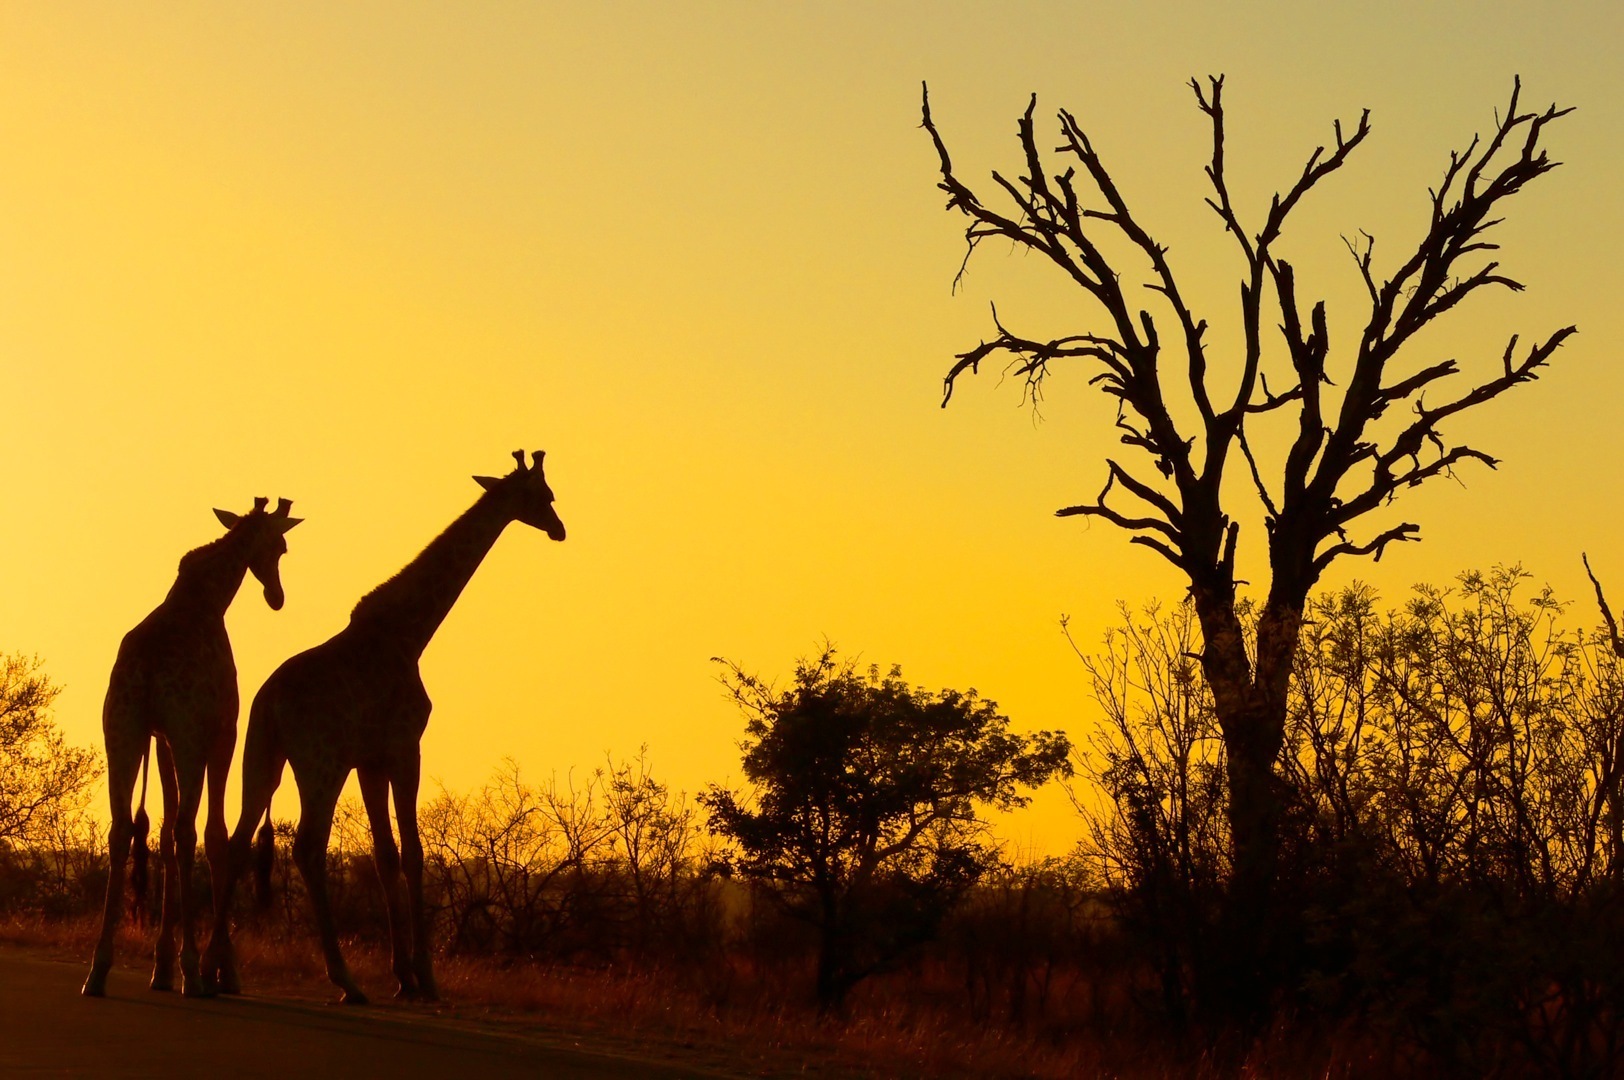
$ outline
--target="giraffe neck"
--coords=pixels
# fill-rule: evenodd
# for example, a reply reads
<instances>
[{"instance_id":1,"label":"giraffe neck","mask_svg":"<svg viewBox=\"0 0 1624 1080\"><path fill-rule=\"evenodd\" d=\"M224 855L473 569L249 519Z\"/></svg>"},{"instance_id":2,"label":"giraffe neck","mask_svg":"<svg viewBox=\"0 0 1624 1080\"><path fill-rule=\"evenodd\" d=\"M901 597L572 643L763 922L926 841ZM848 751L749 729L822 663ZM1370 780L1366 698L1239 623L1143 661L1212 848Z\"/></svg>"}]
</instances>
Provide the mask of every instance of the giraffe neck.
<instances>
[{"instance_id":1,"label":"giraffe neck","mask_svg":"<svg viewBox=\"0 0 1624 1080\"><path fill-rule=\"evenodd\" d=\"M189 552L181 560L176 580L164 601L164 606L173 610L186 610L222 619L238 591L246 573L248 552L241 536L233 531Z\"/></svg>"},{"instance_id":2,"label":"giraffe neck","mask_svg":"<svg viewBox=\"0 0 1624 1080\"><path fill-rule=\"evenodd\" d=\"M412 656L420 656L511 518L488 492L441 533L409 565L361 599L351 613L351 626L387 636Z\"/></svg>"}]
</instances>

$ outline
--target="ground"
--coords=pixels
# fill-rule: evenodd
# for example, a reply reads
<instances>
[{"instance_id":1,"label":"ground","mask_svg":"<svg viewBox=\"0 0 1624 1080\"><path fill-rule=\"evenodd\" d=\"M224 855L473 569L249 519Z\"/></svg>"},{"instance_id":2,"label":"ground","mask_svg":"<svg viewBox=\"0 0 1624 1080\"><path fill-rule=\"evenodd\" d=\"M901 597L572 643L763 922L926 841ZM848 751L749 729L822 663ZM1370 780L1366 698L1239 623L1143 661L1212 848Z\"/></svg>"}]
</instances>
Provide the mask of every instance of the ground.
<instances>
[{"instance_id":1,"label":"ground","mask_svg":"<svg viewBox=\"0 0 1624 1080\"><path fill-rule=\"evenodd\" d=\"M147 990L142 972L122 966L114 970L106 999L87 999L78 994L86 966L26 950L0 948L0 1076L234 1077L346 1076L413 1077L417 1076L542 1077L576 1080L744 1076L715 1063L672 1060L664 1048L642 1057L637 1048L588 1043L564 1033L529 1026L523 1030L474 1018L430 1014L417 1007L389 1003L355 1008L271 995L198 1000Z\"/></svg>"}]
</instances>

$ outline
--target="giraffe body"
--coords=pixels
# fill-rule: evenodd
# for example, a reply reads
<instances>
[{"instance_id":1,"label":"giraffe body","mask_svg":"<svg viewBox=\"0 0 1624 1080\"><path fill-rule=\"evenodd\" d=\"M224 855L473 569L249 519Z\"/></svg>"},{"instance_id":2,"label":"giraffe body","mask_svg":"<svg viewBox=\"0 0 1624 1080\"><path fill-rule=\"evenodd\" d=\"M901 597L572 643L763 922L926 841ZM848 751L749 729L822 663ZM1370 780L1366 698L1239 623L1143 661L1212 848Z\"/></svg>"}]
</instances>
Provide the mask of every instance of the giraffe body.
<instances>
[{"instance_id":1,"label":"giraffe body","mask_svg":"<svg viewBox=\"0 0 1624 1080\"><path fill-rule=\"evenodd\" d=\"M155 740L164 811L159 850L163 873L163 910L151 986L159 990L173 989L177 923L183 932L179 953L185 994L202 994L189 883L196 850L196 817L206 784L210 804L204 845L217 895L226 870L225 783L235 745L238 708L237 673L223 617L248 571L261 581L267 602L274 610L283 605L278 563L287 546L282 535L300 521L287 516L290 503L283 499L274 513L266 513L263 498L247 516L215 510L228 534L185 555L166 599L122 639L103 708L111 812L109 881L101 933L83 993L101 997L113 957L112 942L123 907L124 871L134 829L130 805L137 774Z\"/></svg>"},{"instance_id":2,"label":"giraffe body","mask_svg":"<svg viewBox=\"0 0 1624 1080\"><path fill-rule=\"evenodd\" d=\"M291 766L301 803L293 856L310 893L329 976L352 1004L367 1000L350 975L339 948L326 889L326 854L337 800L351 771L357 773L373 836L374 858L387 901L393 964L401 995L436 997L422 892L423 851L417 828L416 805L421 770L419 744L432 708L417 666L423 650L504 528L515 520L543 530L554 540L564 540L565 528L554 511L538 451L529 469L518 452L519 467L503 479L477 478L486 492L402 571L358 602L344 631L283 663L254 696L242 764L242 814L230 841L230 870L204 965L204 976L227 984L235 979L228 924L230 890L248 861L254 828L266 813L286 764ZM388 814L391 791L401 840L397 849Z\"/></svg>"}]
</instances>

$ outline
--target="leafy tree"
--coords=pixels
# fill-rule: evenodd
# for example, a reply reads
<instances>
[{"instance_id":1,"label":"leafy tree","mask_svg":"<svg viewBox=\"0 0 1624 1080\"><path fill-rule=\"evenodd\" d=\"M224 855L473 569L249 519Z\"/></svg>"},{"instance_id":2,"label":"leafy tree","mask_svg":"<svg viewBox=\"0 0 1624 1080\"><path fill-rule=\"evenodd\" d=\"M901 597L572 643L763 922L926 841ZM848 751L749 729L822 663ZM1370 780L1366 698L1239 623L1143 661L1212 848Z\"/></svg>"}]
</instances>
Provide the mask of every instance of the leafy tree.
<instances>
[{"instance_id":1,"label":"leafy tree","mask_svg":"<svg viewBox=\"0 0 1624 1080\"><path fill-rule=\"evenodd\" d=\"M1062 733L1013 734L995 702L951 689L933 693L909 685L895 666L886 673L837 659L835 648L827 645L815 659L798 661L791 688L780 691L728 661L722 681L748 718L742 768L754 791L748 801L713 784L700 798L714 828L738 846L738 871L763 885L788 913L814 927L818 937L817 1000L823 1009L838 1006L853 986L931 936L954 903L997 860L976 811L983 806L1005 811L1028 803L1023 791L1069 772L1070 744Z\"/></svg>"},{"instance_id":2,"label":"leafy tree","mask_svg":"<svg viewBox=\"0 0 1624 1080\"><path fill-rule=\"evenodd\" d=\"M102 769L94 751L67 745L51 715L51 706L60 691L43 671L40 660L16 653L0 655L0 844L27 844L40 838L41 830L53 831L67 813L81 808Z\"/></svg>"},{"instance_id":3,"label":"leafy tree","mask_svg":"<svg viewBox=\"0 0 1624 1080\"><path fill-rule=\"evenodd\" d=\"M1077 117L1060 110L1057 157L1073 162L1063 169L1046 161L1034 123L1035 95L1018 125L1023 172L1012 180L993 172L1001 209L963 182L924 102L923 123L938 153L947 207L968 217L966 258L990 238L1042 256L1079 288L1101 317L1057 338L1029 338L994 317L996 336L959 355L946 374L944 406L958 377L1002 356L1035 396L1054 365L1085 364L1095 385L1116 402L1121 440L1132 456L1106 462L1107 481L1095 500L1060 509L1057 515L1100 518L1122 528L1185 574L1202 635L1200 661L1224 740L1233 867L1227 909L1234 1001L1243 1012L1260 1010L1272 974L1264 940L1279 913L1273 908L1288 787L1275 768L1285 738L1289 684L1310 591L1334 560L1382 554L1391 543L1417 539L1416 523L1369 529L1366 516L1403 492L1473 461L1494 466L1491 455L1445 437L1445 423L1538 376L1573 326L1521 350L1515 336L1484 370L1467 377L1456 359L1411 361L1416 337L1481 290L1523 288L1494 258L1492 233L1510 199L1557 165L1541 145L1548 126L1569 110L1519 111L1520 83L1489 133L1450 155L1441 180L1429 193L1426 231L1386 269L1376 263L1369 234L1349 245L1368 300L1354 316L1344 367L1334 369L1326 304L1312 299L1278 248L1290 215L1315 188L1343 167L1371 132L1368 109L1350 129L1336 123L1333 144L1311 152L1301 173L1249 226L1231 197L1226 171L1223 79L1191 83L1212 132L1208 202L1240 256L1239 350L1227 358L1209 355L1206 321L1191 308L1168 253L1134 213ZM1234 504L1247 484L1261 513L1269 566L1267 588L1250 635L1238 608L1236 562L1241 523ZM1255 451L1258 429L1271 415L1284 418L1289 448L1277 468ZM1287 360L1271 390L1264 361L1271 323L1278 328ZM1405 418L1380 423L1390 409Z\"/></svg>"}]
</instances>

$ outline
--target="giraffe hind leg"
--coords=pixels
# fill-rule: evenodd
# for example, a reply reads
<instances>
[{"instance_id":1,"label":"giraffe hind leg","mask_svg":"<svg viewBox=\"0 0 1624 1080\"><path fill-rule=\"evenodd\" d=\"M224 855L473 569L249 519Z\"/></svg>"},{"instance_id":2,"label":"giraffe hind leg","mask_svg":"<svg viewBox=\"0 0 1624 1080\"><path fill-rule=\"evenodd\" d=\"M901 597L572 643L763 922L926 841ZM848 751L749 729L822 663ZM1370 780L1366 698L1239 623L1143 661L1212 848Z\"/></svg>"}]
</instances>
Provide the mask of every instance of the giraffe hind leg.
<instances>
[{"instance_id":1,"label":"giraffe hind leg","mask_svg":"<svg viewBox=\"0 0 1624 1080\"><path fill-rule=\"evenodd\" d=\"M108 780L111 817L109 832L109 875L101 928L90 971L81 991L85 996L100 997L105 995L107 977L113 963L113 941L124 907L125 870L134 826L131 810L131 802L146 738L144 731L139 738L117 738L110 732L107 740Z\"/></svg>"},{"instance_id":2,"label":"giraffe hind leg","mask_svg":"<svg viewBox=\"0 0 1624 1080\"><path fill-rule=\"evenodd\" d=\"M376 871L385 896L391 946L392 968L398 982L397 997L409 998L417 996L418 986L410 955L406 910L402 895L401 858L393 837L388 807L389 787L387 775L377 770L363 769L358 771L360 786L373 838L373 852Z\"/></svg>"},{"instance_id":3,"label":"giraffe hind leg","mask_svg":"<svg viewBox=\"0 0 1624 1080\"><path fill-rule=\"evenodd\" d=\"M396 818L399 825L403 862L412 926L413 956L412 965L417 978L418 992L424 1000L437 1001L437 987L432 968L432 956L428 938L429 922L423 896L423 879L424 857L417 819L417 796L420 779L420 759L415 752L409 761L397 769L392 780Z\"/></svg>"}]
</instances>

